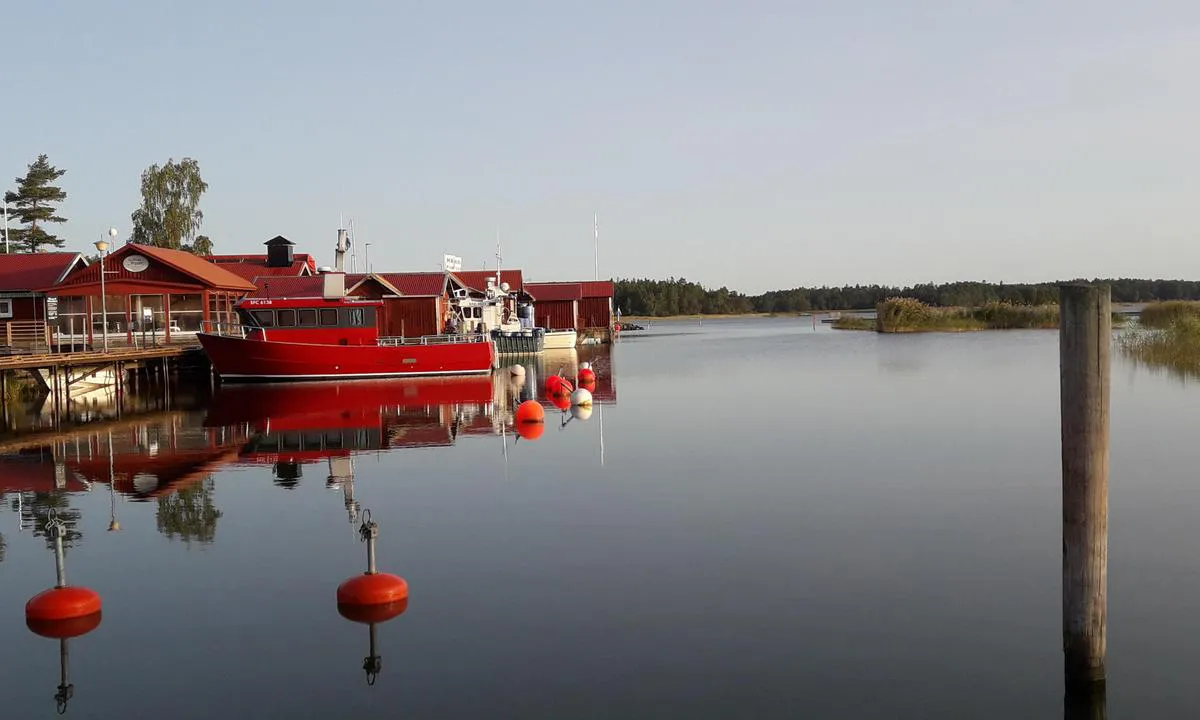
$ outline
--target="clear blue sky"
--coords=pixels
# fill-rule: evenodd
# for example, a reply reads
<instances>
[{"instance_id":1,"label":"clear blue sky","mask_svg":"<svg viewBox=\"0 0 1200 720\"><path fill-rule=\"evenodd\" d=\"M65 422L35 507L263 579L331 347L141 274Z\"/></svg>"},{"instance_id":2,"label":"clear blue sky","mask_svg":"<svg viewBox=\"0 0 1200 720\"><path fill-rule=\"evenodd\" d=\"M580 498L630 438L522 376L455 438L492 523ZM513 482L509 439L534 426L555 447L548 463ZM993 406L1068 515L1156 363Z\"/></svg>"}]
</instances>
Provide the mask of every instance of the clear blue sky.
<instances>
[{"instance_id":1,"label":"clear blue sky","mask_svg":"<svg viewBox=\"0 0 1200 720\"><path fill-rule=\"evenodd\" d=\"M278 233L329 263L339 212L354 219L360 245L369 241L375 269L435 269L444 250L462 255L469 269L492 260L499 225L506 265L521 266L537 280L592 276L592 214L600 213L602 276L675 276L754 292L797 285L978 279L1014 281L1090 276L1200 277L1200 2L783 1L437 2L76 2L9 3L0 32L5 97L0 173L6 187L42 151L66 173L65 236L82 250L111 224L127 233L143 168L172 157L194 156L209 184L203 229L223 252L252 251Z\"/></svg>"}]
</instances>

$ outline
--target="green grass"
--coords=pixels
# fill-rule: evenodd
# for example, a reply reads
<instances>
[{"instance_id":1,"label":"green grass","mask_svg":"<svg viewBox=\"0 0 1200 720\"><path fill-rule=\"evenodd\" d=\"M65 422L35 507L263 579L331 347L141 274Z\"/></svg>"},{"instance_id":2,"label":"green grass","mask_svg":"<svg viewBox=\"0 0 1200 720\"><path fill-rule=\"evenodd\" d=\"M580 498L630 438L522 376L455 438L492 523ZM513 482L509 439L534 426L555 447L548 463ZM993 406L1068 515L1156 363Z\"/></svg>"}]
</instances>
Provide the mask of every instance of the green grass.
<instances>
[{"instance_id":1,"label":"green grass","mask_svg":"<svg viewBox=\"0 0 1200 720\"><path fill-rule=\"evenodd\" d=\"M1121 349L1134 359L1152 367L1167 369L1181 375L1200 378L1200 316L1186 312L1177 315L1166 327L1129 330L1120 337Z\"/></svg>"},{"instance_id":2,"label":"green grass","mask_svg":"<svg viewBox=\"0 0 1200 720\"><path fill-rule=\"evenodd\" d=\"M878 304L877 311L876 331L884 333L926 332L953 332L995 329L1040 329L1058 327L1058 305L1024 305L1006 302L994 302L975 308L946 308L930 306L910 298L892 298Z\"/></svg>"},{"instance_id":3,"label":"green grass","mask_svg":"<svg viewBox=\"0 0 1200 720\"><path fill-rule=\"evenodd\" d=\"M1200 302L1188 301L1164 301L1147 304L1140 314L1140 321L1143 327L1158 329L1168 329L1178 320L1182 318L1200 318Z\"/></svg>"},{"instance_id":4,"label":"green grass","mask_svg":"<svg viewBox=\"0 0 1200 720\"><path fill-rule=\"evenodd\" d=\"M842 330L872 331L876 329L876 320L869 318L855 315L853 316L843 316L836 319L830 324L833 329Z\"/></svg>"}]
</instances>

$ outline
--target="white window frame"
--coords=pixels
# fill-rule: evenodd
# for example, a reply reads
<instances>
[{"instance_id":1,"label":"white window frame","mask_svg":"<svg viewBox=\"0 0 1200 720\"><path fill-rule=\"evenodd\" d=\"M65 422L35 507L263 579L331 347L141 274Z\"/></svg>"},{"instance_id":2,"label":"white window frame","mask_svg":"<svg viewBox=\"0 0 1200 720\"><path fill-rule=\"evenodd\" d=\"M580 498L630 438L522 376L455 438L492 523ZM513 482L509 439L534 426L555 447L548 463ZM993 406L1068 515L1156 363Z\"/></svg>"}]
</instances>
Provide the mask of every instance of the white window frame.
<instances>
[{"instance_id":1,"label":"white window frame","mask_svg":"<svg viewBox=\"0 0 1200 720\"><path fill-rule=\"evenodd\" d=\"M13 305L12 307L13 299L11 298L0 298L0 318L7 319L13 317Z\"/></svg>"}]
</instances>

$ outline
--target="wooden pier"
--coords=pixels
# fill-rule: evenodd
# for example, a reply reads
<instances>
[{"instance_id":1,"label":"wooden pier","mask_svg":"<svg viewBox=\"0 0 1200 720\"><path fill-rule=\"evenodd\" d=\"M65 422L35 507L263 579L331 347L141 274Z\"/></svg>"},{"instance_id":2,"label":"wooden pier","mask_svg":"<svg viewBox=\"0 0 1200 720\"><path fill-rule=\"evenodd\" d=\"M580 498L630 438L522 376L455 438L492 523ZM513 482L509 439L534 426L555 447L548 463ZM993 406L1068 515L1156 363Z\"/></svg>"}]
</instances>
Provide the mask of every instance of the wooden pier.
<instances>
[{"instance_id":1,"label":"wooden pier","mask_svg":"<svg viewBox=\"0 0 1200 720\"><path fill-rule=\"evenodd\" d=\"M6 428L9 420L8 404L9 384L16 373L25 373L46 391L51 399L56 425L70 403L73 385L84 384L95 390L110 385L118 395L122 395L129 370L142 369L159 372L165 378L169 372L171 360L181 361L186 357L203 357L203 352L198 345L164 345L152 347L127 347L101 351L91 350L71 352L22 353L0 356L0 404L3 408L3 423Z\"/></svg>"}]
</instances>

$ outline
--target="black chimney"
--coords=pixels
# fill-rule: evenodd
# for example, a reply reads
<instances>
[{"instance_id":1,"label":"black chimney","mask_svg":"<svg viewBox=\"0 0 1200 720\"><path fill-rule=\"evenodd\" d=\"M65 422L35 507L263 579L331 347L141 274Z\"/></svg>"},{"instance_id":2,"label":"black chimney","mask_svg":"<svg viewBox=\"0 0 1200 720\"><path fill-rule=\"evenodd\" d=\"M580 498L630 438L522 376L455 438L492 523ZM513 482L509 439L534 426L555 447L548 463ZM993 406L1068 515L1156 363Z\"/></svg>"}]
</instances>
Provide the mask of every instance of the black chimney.
<instances>
[{"instance_id":1,"label":"black chimney","mask_svg":"<svg viewBox=\"0 0 1200 720\"><path fill-rule=\"evenodd\" d=\"M268 247L267 258L267 266L272 268L279 267L290 267L294 261L293 252L294 243L290 241L282 236L277 236L264 243Z\"/></svg>"}]
</instances>

